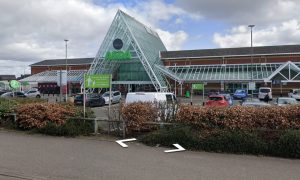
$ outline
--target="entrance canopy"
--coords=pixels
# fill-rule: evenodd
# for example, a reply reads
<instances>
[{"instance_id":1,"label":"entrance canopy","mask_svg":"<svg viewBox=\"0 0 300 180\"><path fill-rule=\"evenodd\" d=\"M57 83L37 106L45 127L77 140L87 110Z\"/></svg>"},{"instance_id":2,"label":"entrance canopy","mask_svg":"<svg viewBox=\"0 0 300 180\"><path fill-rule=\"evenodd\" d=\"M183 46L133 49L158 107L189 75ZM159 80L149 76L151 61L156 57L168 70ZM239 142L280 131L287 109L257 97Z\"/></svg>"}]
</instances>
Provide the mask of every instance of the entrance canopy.
<instances>
[{"instance_id":1,"label":"entrance canopy","mask_svg":"<svg viewBox=\"0 0 300 180\"><path fill-rule=\"evenodd\" d=\"M156 91L167 91L167 83L163 75L155 68L155 64L164 65L159 57L159 51L166 51L165 47L157 33L152 29L142 24L132 17L119 10L116 15L103 41L87 74L113 74L113 81L124 82L132 84L148 84L150 81Z\"/></svg>"},{"instance_id":2,"label":"entrance canopy","mask_svg":"<svg viewBox=\"0 0 300 180\"><path fill-rule=\"evenodd\" d=\"M300 64L296 64L290 61L285 63L276 63L246 64L230 64L208 65L202 65L180 66L165 66L155 65L164 75L181 83L188 82L214 82L227 81L235 82L239 81L248 82L252 80L258 82L270 82L273 80L282 80L282 82L300 82Z\"/></svg>"},{"instance_id":3,"label":"entrance canopy","mask_svg":"<svg viewBox=\"0 0 300 180\"><path fill-rule=\"evenodd\" d=\"M39 73L20 80L20 82L29 82L46 83L50 83L57 82L59 81L59 77L60 71L45 71L40 73ZM83 76L86 71L82 70L69 70L67 74L67 81L71 83L79 83L83 80Z\"/></svg>"}]
</instances>

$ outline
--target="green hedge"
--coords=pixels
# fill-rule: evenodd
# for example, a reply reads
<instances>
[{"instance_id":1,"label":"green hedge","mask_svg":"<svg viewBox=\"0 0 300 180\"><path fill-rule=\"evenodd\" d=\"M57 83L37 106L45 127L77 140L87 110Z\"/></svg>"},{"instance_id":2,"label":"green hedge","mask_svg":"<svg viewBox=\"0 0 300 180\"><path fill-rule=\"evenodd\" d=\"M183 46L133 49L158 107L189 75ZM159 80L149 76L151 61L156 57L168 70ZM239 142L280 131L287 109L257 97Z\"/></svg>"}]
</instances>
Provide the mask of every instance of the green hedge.
<instances>
[{"instance_id":1,"label":"green hedge","mask_svg":"<svg viewBox=\"0 0 300 180\"><path fill-rule=\"evenodd\" d=\"M271 140L262 135L262 131L222 130L217 130L213 132L201 132L197 131L192 128L188 127L174 127L172 128L166 128L158 130L154 132L149 133L139 138L144 143L152 146L158 144L165 146L170 146L175 143L178 143L187 149L194 150L199 150L215 152L222 152L243 154L268 155L293 158L300 158L300 130L280 131L276 132L278 137Z\"/></svg>"},{"instance_id":2,"label":"green hedge","mask_svg":"<svg viewBox=\"0 0 300 180\"><path fill-rule=\"evenodd\" d=\"M34 130L40 133L49 135L58 136L64 136L73 137L81 135L87 135L91 134L94 130L94 128L93 121L86 121L78 119L68 119L64 125L58 126L54 123L49 123L43 128Z\"/></svg>"}]
</instances>

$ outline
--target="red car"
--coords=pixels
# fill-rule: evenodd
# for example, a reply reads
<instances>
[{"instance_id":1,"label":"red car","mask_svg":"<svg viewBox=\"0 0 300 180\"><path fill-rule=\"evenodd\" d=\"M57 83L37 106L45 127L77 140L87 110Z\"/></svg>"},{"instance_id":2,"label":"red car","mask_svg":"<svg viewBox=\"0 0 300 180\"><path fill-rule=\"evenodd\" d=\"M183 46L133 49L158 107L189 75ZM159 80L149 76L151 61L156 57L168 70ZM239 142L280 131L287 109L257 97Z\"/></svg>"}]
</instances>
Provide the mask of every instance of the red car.
<instances>
[{"instance_id":1,"label":"red car","mask_svg":"<svg viewBox=\"0 0 300 180\"><path fill-rule=\"evenodd\" d=\"M206 101L205 106L212 106L225 107L229 107L229 103L225 98L223 95L211 95L208 97L209 99L210 100Z\"/></svg>"}]
</instances>

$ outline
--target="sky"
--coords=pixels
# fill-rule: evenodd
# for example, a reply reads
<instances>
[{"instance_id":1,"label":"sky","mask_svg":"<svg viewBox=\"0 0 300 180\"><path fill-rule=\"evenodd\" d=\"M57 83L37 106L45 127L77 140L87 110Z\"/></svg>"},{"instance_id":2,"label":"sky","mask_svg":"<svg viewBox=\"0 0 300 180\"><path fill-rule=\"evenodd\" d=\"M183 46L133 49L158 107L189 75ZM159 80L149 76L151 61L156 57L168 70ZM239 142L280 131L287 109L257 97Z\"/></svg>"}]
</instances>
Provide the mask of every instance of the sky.
<instances>
[{"instance_id":1,"label":"sky","mask_svg":"<svg viewBox=\"0 0 300 180\"><path fill-rule=\"evenodd\" d=\"M68 58L94 57L118 9L122 10L151 28L156 30L168 50L206 49L215 48L243 47L250 46L250 29L248 25L253 24L253 46L300 44L300 0L174 0L0 0L0 74L13 74L18 75L31 72L28 65L46 59L65 58L65 44L64 39L68 39Z\"/></svg>"}]
</instances>

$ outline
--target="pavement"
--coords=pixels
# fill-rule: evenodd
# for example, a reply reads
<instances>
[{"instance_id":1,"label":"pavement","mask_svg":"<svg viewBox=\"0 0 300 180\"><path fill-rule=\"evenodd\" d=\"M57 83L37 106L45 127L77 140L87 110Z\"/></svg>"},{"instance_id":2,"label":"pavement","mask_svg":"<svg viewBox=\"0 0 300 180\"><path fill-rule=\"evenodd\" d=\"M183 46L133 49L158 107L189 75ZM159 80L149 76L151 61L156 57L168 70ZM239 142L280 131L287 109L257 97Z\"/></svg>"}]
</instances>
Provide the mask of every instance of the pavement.
<instances>
[{"instance_id":1,"label":"pavement","mask_svg":"<svg viewBox=\"0 0 300 180\"><path fill-rule=\"evenodd\" d=\"M18 180L22 179L31 180L97 180L101 179L110 180L181 180L185 179L192 180L285 180L300 180L300 160L295 160L279 158L242 155L236 155L188 151L173 153L164 153L164 151L171 148L155 147L149 147L136 142L130 142L128 148L123 148L113 141L115 139L105 140L95 137L68 138L60 137L54 137L39 135L29 135L25 133L0 130L0 180Z\"/></svg>"}]
</instances>

